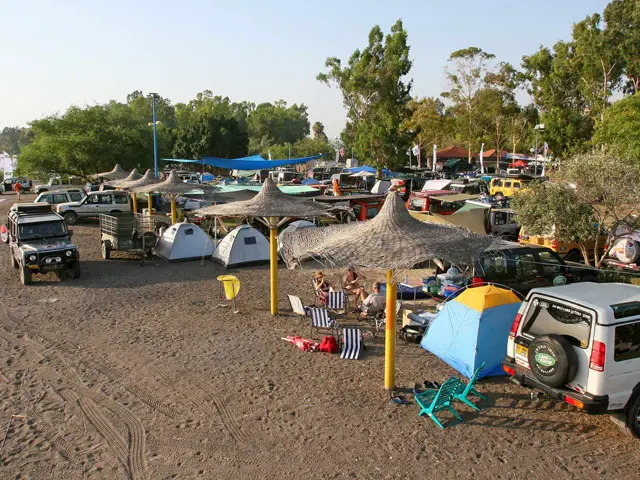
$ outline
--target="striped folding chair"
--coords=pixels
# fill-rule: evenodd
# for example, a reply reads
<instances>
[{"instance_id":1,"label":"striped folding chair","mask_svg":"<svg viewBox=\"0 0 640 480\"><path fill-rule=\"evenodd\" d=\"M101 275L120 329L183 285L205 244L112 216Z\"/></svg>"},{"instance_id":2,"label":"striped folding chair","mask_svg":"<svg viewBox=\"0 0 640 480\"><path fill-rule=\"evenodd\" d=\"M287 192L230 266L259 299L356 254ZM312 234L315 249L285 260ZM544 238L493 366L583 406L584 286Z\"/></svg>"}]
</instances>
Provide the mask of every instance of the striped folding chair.
<instances>
[{"instance_id":1,"label":"striped folding chair","mask_svg":"<svg viewBox=\"0 0 640 480\"><path fill-rule=\"evenodd\" d=\"M327 308L333 311L342 311L346 312L347 307L346 302L346 294L341 291L329 291L327 299Z\"/></svg>"},{"instance_id":2,"label":"striped folding chair","mask_svg":"<svg viewBox=\"0 0 640 480\"><path fill-rule=\"evenodd\" d=\"M336 325L335 319L330 318L328 309L323 308L311 307L307 309L308 313L311 318L311 336L313 339L313 332L315 328L317 330L322 329L330 329L333 335Z\"/></svg>"},{"instance_id":3,"label":"striped folding chair","mask_svg":"<svg viewBox=\"0 0 640 480\"><path fill-rule=\"evenodd\" d=\"M345 359L359 359L361 354L361 350L364 349L364 344L362 332L359 328L343 328L342 332L343 348L340 358Z\"/></svg>"},{"instance_id":4,"label":"striped folding chair","mask_svg":"<svg viewBox=\"0 0 640 480\"><path fill-rule=\"evenodd\" d=\"M375 328L374 332L377 333L384 330L386 327L386 310L379 316L374 318L375 324ZM398 300L396 302L396 321L402 308L402 302Z\"/></svg>"}]
</instances>

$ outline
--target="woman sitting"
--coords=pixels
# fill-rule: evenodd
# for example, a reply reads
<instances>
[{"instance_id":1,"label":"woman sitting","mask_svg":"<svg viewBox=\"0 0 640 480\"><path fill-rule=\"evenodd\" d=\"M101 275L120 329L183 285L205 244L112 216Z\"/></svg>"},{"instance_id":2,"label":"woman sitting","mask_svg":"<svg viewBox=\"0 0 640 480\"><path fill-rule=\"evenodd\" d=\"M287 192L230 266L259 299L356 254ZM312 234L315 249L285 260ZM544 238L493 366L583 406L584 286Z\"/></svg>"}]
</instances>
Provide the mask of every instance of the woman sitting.
<instances>
[{"instance_id":1,"label":"woman sitting","mask_svg":"<svg viewBox=\"0 0 640 480\"><path fill-rule=\"evenodd\" d=\"M318 271L313 277L313 286L317 296L321 301L322 303L326 303L326 301L328 294L332 289L331 285L329 283L326 279L324 274L322 271Z\"/></svg>"},{"instance_id":2,"label":"woman sitting","mask_svg":"<svg viewBox=\"0 0 640 480\"><path fill-rule=\"evenodd\" d=\"M349 266L346 274L343 280L344 290L348 295L352 294L355 295L355 299L356 307L363 291L363 287L360 282L365 278L363 275L358 274L353 266Z\"/></svg>"}]
</instances>

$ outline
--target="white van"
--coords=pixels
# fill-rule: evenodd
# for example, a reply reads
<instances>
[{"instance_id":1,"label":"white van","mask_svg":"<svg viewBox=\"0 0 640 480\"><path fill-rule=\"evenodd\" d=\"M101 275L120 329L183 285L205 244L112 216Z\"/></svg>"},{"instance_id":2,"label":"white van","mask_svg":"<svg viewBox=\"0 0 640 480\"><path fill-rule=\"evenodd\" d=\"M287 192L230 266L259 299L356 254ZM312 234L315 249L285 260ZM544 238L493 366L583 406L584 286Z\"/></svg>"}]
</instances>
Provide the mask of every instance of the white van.
<instances>
[{"instance_id":1,"label":"white van","mask_svg":"<svg viewBox=\"0 0 640 480\"><path fill-rule=\"evenodd\" d=\"M96 192L89 192L82 201L76 202L63 203L56 206L56 210L64 219L67 224L73 225L81 218L98 218L101 213L111 213L130 212L132 209L129 194L123 191L98 191Z\"/></svg>"},{"instance_id":2,"label":"white van","mask_svg":"<svg viewBox=\"0 0 640 480\"><path fill-rule=\"evenodd\" d=\"M589 413L603 413L609 411L624 411L627 429L640 439L640 287L626 284L601 284L585 282L550 288L538 288L530 291L515 318L508 339L507 354L503 362L503 369L518 383L535 388L554 398L564 401Z\"/></svg>"}]
</instances>

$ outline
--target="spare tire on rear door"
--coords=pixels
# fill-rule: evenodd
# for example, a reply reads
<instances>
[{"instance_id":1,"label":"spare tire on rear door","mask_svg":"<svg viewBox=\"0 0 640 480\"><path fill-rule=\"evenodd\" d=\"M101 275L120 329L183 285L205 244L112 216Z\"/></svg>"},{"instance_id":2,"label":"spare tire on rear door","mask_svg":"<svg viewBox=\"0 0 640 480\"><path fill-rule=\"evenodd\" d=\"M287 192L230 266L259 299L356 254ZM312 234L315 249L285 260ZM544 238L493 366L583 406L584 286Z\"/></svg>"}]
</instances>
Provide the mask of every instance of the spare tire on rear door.
<instances>
[{"instance_id":1,"label":"spare tire on rear door","mask_svg":"<svg viewBox=\"0 0 640 480\"><path fill-rule=\"evenodd\" d=\"M565 385L575 378L578 363L576 353L567 339L559 335L546 335L535 338L530 344L528 351L528 357L529 365L534 376L540 381L546 385L552 387L559 387Z\"/></svg>"}]
</instances>

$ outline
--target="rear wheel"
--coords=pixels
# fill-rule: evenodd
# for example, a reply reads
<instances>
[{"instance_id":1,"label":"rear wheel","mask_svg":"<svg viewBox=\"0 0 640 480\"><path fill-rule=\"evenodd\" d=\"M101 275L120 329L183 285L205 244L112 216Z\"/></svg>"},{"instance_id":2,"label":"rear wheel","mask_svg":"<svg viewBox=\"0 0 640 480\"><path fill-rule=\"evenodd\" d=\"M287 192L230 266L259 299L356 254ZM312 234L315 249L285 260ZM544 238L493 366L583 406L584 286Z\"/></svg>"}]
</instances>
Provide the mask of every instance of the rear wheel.
<instances>
[{"instance_id":1,"label":"rear wheel","mask_svg":"<svg viewBox=\"0 0 640 480\"><path fill-rule=\"evenodd\" d=\"M63 217L66 223L70 225L73 225L77 223L79 217L78 217L77 213L73 212L74 211L71 211L64 213Z\"/></svg>"},{"instance_id":2,"label":"rear wheel","mask_svg":"<svg viewBox=\"0 0 640 480\"><path fill-rule=\"evenodd\" d=\"M101 244L101 254L103 259L106 260L110 258L110 253L111 249L109 241L103 241Z\"/></svg>"},{"instance_id":3,"label":"rear wheel","mask_svg":"<svg viewBox=\"0 0 640 480\"><path fill-rule=\"evenodd\" d=\"M27 285L31 284L32 280L32 273L28 268L24 267L20 269L20 281L22 285Z\"/></svg>"},{"instance_id":4,"label":"rear wheel","mask_svg":"<svg viewBox=\"0 0 640 480\"><path fill-rule=\"evenodd\" d=\"M552 334L550 335L544 335L536 338L530 343L528 351L528 357L530 368L534 376L540 381L546 385L552 387L560 387L573 380L576 374L578 361L576 353L569 342L565 337L558 335Z\"/></svg>"},{"instance_id":5,"label":"rear wheel","mask_svg":"<svg viewBox=\"0 0 640 480\"><path fill-rule=\"evenodd\" d=\"M118 214L122 212L119 210L113 210L109 212L111 213L109 214Z\"/></svg>"},{"instance_id":6,"label":"rear wheel","mask_svg":"<svg viewBox=\"0 0 640 480\"><path fill-rule=\"evenodd\" d=\"M627 428L631 434L640 439L640 396L639 394L627 409L626 414L626 424Z\"/></svg>"}]
</instances>

